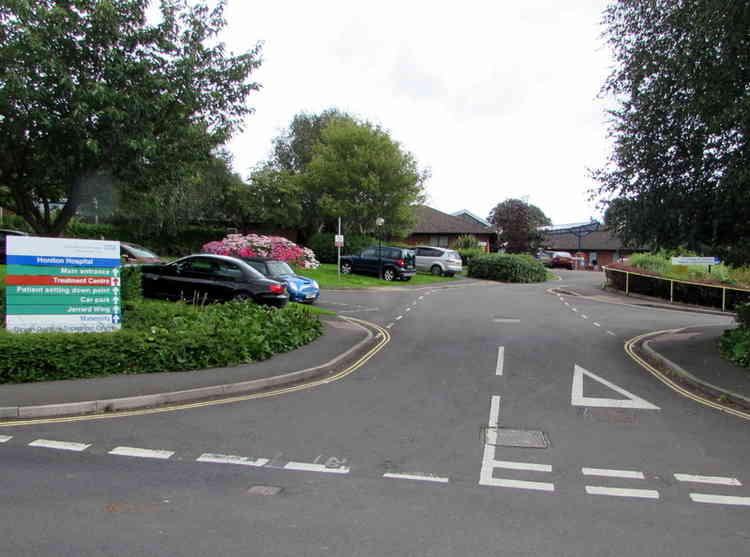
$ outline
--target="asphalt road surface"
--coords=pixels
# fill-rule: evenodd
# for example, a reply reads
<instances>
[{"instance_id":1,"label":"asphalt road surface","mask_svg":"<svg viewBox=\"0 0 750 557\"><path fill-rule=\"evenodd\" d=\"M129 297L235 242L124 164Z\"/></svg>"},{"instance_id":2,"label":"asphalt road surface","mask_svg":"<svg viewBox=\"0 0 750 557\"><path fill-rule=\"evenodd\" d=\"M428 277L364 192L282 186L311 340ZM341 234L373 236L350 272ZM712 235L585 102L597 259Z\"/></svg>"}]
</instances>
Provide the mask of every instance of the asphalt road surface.
<instances>
[{"instance_id":1,"label":"asphalt road surface","mask_svg":"<svg viewBox=\"0 0 750 557\"><path fill-rule=\"evenodd\" d=\"M311 556L732 556L747 555L750 542L749 423L684 398L650 376L624 353L623 342L641 333L687 326L730 324L728 317L605 303L548 293L557 283L511 285L472 281L454 287L362 292L324 292L319 305L375 323L391 332L391 341L363 367L340 381L278 397L126 418L0 428L0 554L12 556L206 555ZM560 271L565 284L602 282L602 274Z\"/></svg>"}]
</instances>

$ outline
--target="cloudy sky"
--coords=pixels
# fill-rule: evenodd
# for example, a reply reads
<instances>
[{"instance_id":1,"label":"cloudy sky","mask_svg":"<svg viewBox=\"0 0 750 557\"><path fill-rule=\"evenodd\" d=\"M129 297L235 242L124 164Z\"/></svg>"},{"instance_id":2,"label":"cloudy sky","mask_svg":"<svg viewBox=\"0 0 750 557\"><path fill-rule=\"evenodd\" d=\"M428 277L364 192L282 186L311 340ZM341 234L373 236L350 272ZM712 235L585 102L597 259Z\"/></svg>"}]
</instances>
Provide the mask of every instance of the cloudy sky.
<instances>
[{"instance_id":1,"label":"cloudy sky","mask_svg":"<svg viewBox=\"0 0 750 557\"><path fill-rule=\"evenodd\" d=\"M259 40L264 41L262 67L253 75L263 88L248 101L256 110L230 146L236 171L246 178L251 168L268 156L272 139L283 131L298 112L318 113L332 106L382 126L432 174L426 186L429 206L450 213L464 208L484 218L497 203L514 196L539 206L556 224L584 221L600 215L586 193L593 186L586 169L602 165L609 151L606 129L605 101L596 98L612 63L610 53L601 37L600 19L607 0L506 0L441 3L412 0L368 2L336 1L303 2L230 0L225 16L229 22L222 38L234 53L249 49Z\"/></svg>"}]
</instances>

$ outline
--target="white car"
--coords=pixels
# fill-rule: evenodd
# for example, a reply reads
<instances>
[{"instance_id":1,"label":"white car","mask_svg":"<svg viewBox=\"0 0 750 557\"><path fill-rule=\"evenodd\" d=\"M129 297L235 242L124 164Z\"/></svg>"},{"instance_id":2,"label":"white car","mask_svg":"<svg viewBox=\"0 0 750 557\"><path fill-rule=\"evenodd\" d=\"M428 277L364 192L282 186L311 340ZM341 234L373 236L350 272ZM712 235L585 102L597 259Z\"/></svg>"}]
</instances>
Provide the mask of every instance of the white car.
<instances>
[{"instance_id":1,"label":"white car","mask_svg":"<svg viewBox=\"0 0 750 557\"><path fill-rule=\"evenodd\" d=\"M417 270L429 272L434 275L439 276L445 275L450 277L462 271L462 261L460 256L456 251L444 248L429 246L418 246L414 248Z\"/></svg>"}]
</instances>

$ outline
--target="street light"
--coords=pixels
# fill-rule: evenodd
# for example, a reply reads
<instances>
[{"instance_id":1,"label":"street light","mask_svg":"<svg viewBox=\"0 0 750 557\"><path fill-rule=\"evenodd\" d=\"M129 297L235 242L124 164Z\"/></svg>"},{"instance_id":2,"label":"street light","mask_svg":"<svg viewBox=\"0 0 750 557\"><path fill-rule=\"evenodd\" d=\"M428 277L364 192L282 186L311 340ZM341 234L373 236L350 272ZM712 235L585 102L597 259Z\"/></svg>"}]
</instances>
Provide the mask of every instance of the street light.
<instances>
[{"instance_id":1,"label":"street light","mask_svg":"<svg viewBox=\"0 0 750 557\"><path fill-rule=\"evenodd\" d=\"M382 269L382 227L385 221L382 217L378 217L375 222L376 226L378 229L378 237L379 243L378 247L379 271L379 277L382 281L383 276Z\"/></svg>"}]
</instances>

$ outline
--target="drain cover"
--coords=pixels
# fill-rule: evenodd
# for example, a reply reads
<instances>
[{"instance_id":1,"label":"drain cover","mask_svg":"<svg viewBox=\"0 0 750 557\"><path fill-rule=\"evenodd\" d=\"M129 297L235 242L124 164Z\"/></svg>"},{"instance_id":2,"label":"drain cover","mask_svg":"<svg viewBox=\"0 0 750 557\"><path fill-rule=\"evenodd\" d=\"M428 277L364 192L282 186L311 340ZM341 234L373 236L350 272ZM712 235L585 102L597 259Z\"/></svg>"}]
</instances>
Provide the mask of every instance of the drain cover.
<instances>
[{"instance_id":1,"label":"drain cover","mask_svg":"<svg viewBox=\"0 0 750 557\"><path fill-rule=\"evenodd\" d=\"M549 440L544 432L537 430L523 430L503 428L488 428L486 432L493 431L496 433L496 439L494 445L499 446L530 448L549 448Z\"/></svg>"},{"instance_id":2,"label":"drain cover","mask_svg":"<svg viewBox=\"0 0 750 557\"><path fill-rule=\"evenodd\" d=\"M279 494L283 489L283 488L275 486L257 485L252 487L247 490L247 494L254 495L258 495L271 496Z\"/></svg>"}]
</instances>

